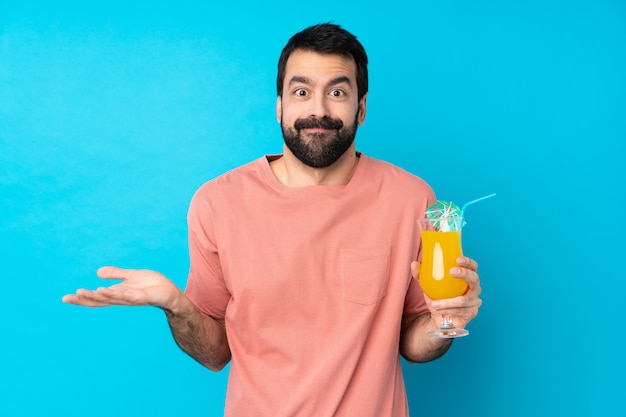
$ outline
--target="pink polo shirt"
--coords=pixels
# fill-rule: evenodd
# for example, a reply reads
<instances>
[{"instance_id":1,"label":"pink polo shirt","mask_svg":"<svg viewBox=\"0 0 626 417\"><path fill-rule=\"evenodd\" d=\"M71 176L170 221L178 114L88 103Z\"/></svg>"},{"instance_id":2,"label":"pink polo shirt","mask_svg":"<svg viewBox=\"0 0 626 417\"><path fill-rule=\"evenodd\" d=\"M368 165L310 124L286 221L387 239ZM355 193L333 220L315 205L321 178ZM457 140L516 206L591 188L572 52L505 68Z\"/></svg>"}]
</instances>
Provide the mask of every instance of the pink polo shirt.
<instances>
[{"instance_id":1,"label":"pink polo shirt","mask_svg":"<svg viewBox=\"0 0 626 417\"><path fill-rule=\"evenodd\" d=\"M348 185L287 188L278 181L271 170L267 156L229 172L203 185L194 196L189 211L190 273L185 294L204 312L225 324L232 355L225 409L225 416L398 417L409 416L399 352L400 325L403 315L414 316L428 311L419 285L410 275L410 263L418 257L419 239L416 220L435 199L432 189L421 179L390 164L362 155L353 176Z\"/></svg>"}]
</instances>

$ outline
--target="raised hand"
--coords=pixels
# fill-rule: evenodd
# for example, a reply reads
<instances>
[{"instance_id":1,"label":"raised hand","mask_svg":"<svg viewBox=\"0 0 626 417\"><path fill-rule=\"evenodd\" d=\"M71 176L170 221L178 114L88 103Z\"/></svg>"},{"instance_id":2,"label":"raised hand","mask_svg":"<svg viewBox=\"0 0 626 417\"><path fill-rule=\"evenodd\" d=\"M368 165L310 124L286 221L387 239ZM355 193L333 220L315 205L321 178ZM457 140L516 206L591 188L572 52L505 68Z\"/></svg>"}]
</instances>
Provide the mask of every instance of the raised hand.
<instances>
[{"instance_id":1,"label":"raised hand","mask_svg":"<svg viewBox=\"0 0 626 417\"><path fill-rule=\"evenodd\" d=\"M451 315L454 323L461 328L474 318L475 318L482 303L480 298L481 288L479 276L477 272L478 266L476 261L467 257L461 257L456 260L458 266L451 271L452 276L463 279L468 282L469 286L468 290L464 295L454 298L438 300L432 300L424 294L425 299L433 317L434 323L439 323L441 315L446 314ZM419 263L413 262L411 266L411 270L414 277L419 279Z\"/></svg>"},{"instance_id":2,"label":"raised hand","mask_svg":"<svg viewBox=\"0 0 626 417\"><path fill-rule=\"evenodd\" d=\"M137 306L156 306L168 310L173 308L182 295L182 291L170 280L159 272L148 270L137 270L123 269L111 266L104 266L97 271L97 275L101 278L111 280L121 280L122 282L106 287L101 287L95 290L78 289L75 294L65 295L61 300L66 303L90 307L100 307L116 305Z\"/></svg>"}]
</instances>

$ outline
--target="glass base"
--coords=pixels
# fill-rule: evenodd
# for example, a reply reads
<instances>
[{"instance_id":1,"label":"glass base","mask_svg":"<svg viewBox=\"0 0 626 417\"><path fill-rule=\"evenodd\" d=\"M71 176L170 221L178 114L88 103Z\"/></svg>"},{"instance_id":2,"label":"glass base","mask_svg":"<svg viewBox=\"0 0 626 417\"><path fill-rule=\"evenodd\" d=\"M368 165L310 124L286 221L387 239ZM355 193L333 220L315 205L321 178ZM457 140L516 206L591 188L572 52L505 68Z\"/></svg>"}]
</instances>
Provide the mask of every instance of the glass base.
<instances>
[{"instance_id":1,"label":"glass base","mask_svg":"<svg viewBox=\"0 0 626 417\"><path fill-rule=\"evenodd\" d=\"M464 329L450 328L449 329L441 328L441 329L429 331L427 334L429 337L438 338L454 338L463 337L469 335L469 331Z\"/></svg>"}]
</instances>

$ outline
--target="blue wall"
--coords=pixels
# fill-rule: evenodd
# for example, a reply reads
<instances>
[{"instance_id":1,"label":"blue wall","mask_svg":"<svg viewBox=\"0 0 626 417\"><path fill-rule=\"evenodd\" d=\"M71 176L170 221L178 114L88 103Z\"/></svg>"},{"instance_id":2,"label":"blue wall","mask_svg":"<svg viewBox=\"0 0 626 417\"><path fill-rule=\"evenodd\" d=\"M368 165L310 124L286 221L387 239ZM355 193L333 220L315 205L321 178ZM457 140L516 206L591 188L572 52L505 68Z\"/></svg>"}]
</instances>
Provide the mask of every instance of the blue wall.
<instances>
[{"instance_id":1,"label":"blue wall","mask_svg":"<svg viewBox=\"0 0 626 417\"><path fill-rule=\"evenodd\" d=\"M102 264L161 270L183 288L188 267L185 216L191 194L204 181L263 154L281 151L282 140L274 115L276 62L281 48L292 34L310 24L333 20L355 33L366 46L371 60L368 117L357 138L359 150L397 164L431 182L441 198L461 202L497 191L497 197L470 208L464 239L465 252L480 261L484 303L478 318L470 324L471 336L458 341L441 361L405 367L412 415L464 416L626 415L623 305L626 291L624 233L626 113L626 3L617 0L545 1L448 1L380 2L362 9L364 2L326 0L314 4L246 2L217 6L185 1L167 3L0 1L0 273L2 296L0 344L0 417L55 415L74 416L126 416L221 415L227 373L212 374L178 351L160 310L148 308L82 309L60 303L62 294L101 285L94 272Z\"/></svg>"}]
</instances>

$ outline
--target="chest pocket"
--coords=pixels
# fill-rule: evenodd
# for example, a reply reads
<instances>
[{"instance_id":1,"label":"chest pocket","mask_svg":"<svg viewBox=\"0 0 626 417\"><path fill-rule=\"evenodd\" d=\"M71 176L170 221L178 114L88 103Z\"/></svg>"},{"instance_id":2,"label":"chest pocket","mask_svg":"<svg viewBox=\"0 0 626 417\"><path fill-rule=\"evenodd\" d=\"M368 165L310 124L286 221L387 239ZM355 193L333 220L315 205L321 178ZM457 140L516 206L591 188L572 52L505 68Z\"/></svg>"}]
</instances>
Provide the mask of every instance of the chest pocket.
<instances>
[{"instance_id":1,"label":"chest pocket","mask_svg":"<svg viewBox=\"0 0 626 417\"><path fill-rule=\"evenodd\" d=\"M366 305L376 304L385 296L389 278L389 267L391 247L366 248L358 248L352 249L344 248L340 249L341 276L342 296L345 301Z\"/></svg>"}]
</instances>

